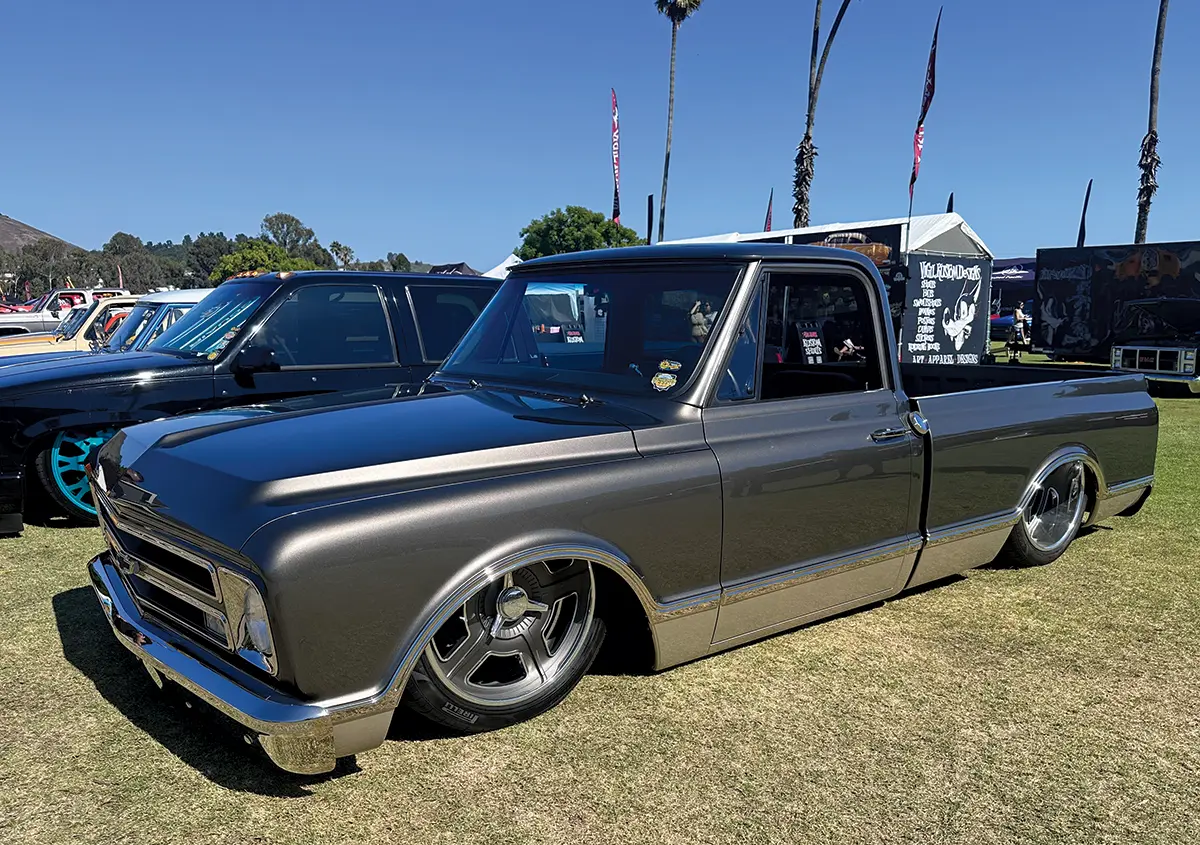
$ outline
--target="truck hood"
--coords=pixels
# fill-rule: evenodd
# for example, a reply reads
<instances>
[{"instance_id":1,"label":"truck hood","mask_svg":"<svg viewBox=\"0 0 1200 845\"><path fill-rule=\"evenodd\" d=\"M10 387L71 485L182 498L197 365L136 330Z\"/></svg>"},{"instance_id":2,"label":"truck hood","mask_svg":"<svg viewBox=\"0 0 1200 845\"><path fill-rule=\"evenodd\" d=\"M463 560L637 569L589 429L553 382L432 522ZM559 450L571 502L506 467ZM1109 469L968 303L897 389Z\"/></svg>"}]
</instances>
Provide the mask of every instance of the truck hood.
<instances>
[{"instance_id":1,"label":"truck hood","mask_svg":"<svg viewBox=\"0 0 1200 845\"><path fill-rule=\"evenodd\" d=\"M496 391L480 390L442 393L303 410L267 405L196 414L139 425L119 431L100 452L100 482L119 509L130 508L186 538L214 541L228 549L239 550L259 527L279 516L358 499L547 468L637 456L632 430L607 414L603 405L580 406Z\"/></svg>"},{"instance_id":2,"label":"truck hood","mask_svg":"<svg viewBox=\"0 0 1200 845\"><path fill-rule=\"evenodd\" d=\"M87 356L93 353L86 351L72 350L56 351L49 351L34 353L25 353L17 355L8 355L0 356L0 371L13 366L31 363L44 363L50 361L60 361L66 359Z\"/></svg>"},{"instance_id":3,"label":"truck hood","mask_svg":"<svg viewBox=\"0 0 1200 845\"><path fill-rule=\"evenodd\" d=\"M57 355L48 353L28 356L28 360L12 366L5 366L10 360L0 357L0 400L15 393L32 392L55 389L65 384L84 383L93 385L99 381L118 381L127 378L131 379L146 371L193 367L197 365L197 360L151 352L130 352L118 354L94 354L76 352Z\"/></svg>"}]
</instances>

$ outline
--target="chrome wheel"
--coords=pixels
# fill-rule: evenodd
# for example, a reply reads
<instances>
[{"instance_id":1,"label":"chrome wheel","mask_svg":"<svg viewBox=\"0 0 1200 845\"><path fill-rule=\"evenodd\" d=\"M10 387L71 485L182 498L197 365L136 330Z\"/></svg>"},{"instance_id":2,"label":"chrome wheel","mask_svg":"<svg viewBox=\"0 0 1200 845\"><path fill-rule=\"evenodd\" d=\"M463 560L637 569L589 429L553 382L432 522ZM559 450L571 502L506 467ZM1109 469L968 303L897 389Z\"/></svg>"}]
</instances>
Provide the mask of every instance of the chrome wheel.
<instances>
[{"instance_id":1,"label":"chrome wheel","mask_svg":"<svg viewBox=\"0 0 1200 845\"><path fill-rule=\"evenodd\" d=\"M1022 514L1026 534L1031 545L1040 552L1049 553L1058 552L1072 540L1082 521L1086 497L1084 486L1084 466L1082 461L1072 461L1052 471L1032 492Z\"/></svg>"},{"instance_id":2,"label":"chrome wheel","mask_svg":"<svg viewBox=\"0 0 1200 845\"><path fill-rule=\"evenodd\" d=\"M594 615L595 593L591 563L583 559L541 561L506 574L475 594L435 633L424 654L429 668L445 686L457 696L482 707L508 707L526 704L572 669L575 659L587 642Z\"/></svg>"}]
</instances>

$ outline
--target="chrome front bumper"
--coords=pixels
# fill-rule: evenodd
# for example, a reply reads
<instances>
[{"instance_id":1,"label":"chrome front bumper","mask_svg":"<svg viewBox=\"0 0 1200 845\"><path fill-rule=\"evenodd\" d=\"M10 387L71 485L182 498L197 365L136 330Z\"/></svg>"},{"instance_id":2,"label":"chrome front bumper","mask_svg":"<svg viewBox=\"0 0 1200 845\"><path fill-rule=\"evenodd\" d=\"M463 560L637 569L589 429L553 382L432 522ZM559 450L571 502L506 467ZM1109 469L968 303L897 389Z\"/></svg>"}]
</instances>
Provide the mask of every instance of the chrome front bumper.
<instances>
[{"instance_id":1,"label":"chrome front bumper","mask_svg":"<svg viewBox=\"0 0 1200 845\"><path fill-rule=\"evenodd\" d=\"M297 774L319 774L333 770L337 759L382 745L392 718L392 709L367 706L360 709L332 709L299 701L274 692L266 697L245 688L174 645L180 638L140 615L108 551L90 561L89 572L93 588L118 641L142 661L160 688L164 678L174 682L246 728L278 767Z\"/></svg>"}]
</instances>

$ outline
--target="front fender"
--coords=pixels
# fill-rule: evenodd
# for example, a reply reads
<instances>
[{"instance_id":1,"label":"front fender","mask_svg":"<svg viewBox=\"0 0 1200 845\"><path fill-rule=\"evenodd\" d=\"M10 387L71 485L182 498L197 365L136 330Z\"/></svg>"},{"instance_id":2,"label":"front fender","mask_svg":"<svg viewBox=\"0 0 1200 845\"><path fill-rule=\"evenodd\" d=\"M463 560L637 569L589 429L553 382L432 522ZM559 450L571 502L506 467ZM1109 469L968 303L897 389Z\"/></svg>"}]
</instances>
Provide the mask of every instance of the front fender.
<instances>
[{"instance_id":1,"label":"front fender","mask_svg":"<svg viewBox=\"0 0 1200 845\"><path fill-rule=\"evenodd\" d=\"M711 642L711 617L719 591L721 510L719 477L713 454L708 449L649 458L637 457L568 468L526 473L373 498L294 514L274 520L255 533L242 549L263 580L280 667L280 678L308 701L345 702L399 695L406 677L432 633L471 593L492 578L546 554L583 556L618 573L637 595L655 633L659 666L700 656ZM688 648L659 644L660 623L669 623L673 632L687 632Z\"/></svg>"}]
</instances>

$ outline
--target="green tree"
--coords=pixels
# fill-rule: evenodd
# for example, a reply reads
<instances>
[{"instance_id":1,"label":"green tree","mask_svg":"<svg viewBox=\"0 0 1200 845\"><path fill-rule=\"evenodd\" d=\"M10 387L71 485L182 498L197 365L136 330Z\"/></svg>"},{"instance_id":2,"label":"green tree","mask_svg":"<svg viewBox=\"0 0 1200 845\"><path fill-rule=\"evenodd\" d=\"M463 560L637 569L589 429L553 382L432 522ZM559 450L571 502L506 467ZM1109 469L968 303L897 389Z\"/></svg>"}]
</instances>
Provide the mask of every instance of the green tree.
<instances>
[{"instance_id":1,"label":"green tree","mask_svg":"<svg viewBox=\"0 0 1200 845\"><path fill-rule=\"evenodd\" d=\"M1139 160L1141 174L1137 200L1138 210L1135 232L1135 243L1145 243L1151 202L1158 186L1156 181L1157 171L1161 163L1157 150L1158 136L1157 129L1159 85L1168 6L1168 0L1160 0L1157 26L1150 81L1150 95L1148 131L1143 140Z\"/></svg>"},{"instance_id":2,"label":"green tree","mask_svg":"<svg viewBox=\"0 0 1200 845\"><path fill-rule=\"evenodd\" d=\"M292 253L293 257L306 260L321 269L335 269L337 265L333 255L316 240L313 240Z\"/></svg>"},{"instance_id":3,"label":"green tree","mask_svg":"<svg viewBox=\"0 0 1200 845\"><path fill-rule=\"evenodd\" d=\"M671 23L672 31L670 63L669 102L663 178L660 201L658 236L659 242L664 238L668 179L672 142L675 93L676 59L678 34L682 23L699 9L703 0L656 0L656 7L659 13L667 16Z\"/></svg>"},{"instance_id":4,"label":"green tree","mask_svg":"<svg viewBox=\"0 0 1200 845\"><path fill-rule=\"evenodd\" d=\"M404 253L393 253L389 252L387 255L387 260L393 272L412 272L412 263Z\"/></svg>"},{"instance_id":5,"label":"green tree","mask_svg":"<svg viewBox=\"0 0 1200 845\"><path fill-rule=\"evenodd\" d=\"M234 244L221 232L201 233L191 243L187 253L186 264L194 279L208 280L210 276L217 266L221 258L234 250Z\"/></svg>"},{"instance_id":6,"label":"green tree","mask_svg":"<svg viewBox=\"0 0 1200 845\"><path fill-rule=\"evenodd\" d=\"M833 42L851 0L843 0L826 40L818 62L822 0L816 0L808 88L805 133L797 149L793 190L794 203L793 210L794 219L793 224L796 228L808 227L810 219L810 193L815 171L815 159L818 151L813 143L813 131L818 97L824 70Z\"/></svg>"},{"instance_id":7,"label":"green tree","mask_svg":"<svg viewBox=\"0 0 1200 845\"><path fill-rule=\"evenodd\" d=\"M123 232L117 232L112 237L102 248L104 253L112 255L127 255L146 251L146 246L139 237Z\"/></svg>"},{"instance_id":8,"label":"green tree","mask_svg":"<svg viewBox=\"0 0 1200 845\"><path fill-rule=\"evenodd\" d=\"M578 206L569 206L565 209L557 209L538 219L534 220L520 232L523 242L515 251L516 255L524 261L543 256L597 249L640 245L645 243L634 230L618 225L604 214Z\"/></svg>"},{"instance_id":9,"label":"green tree","mask_svg":"<svg viewBox=\"0 0 1200 845\"><path fill-rule=\"evenodd\" d=\"M354 258L354 250L338 241L334 241L329 245L329 250L342 269L348 269Z\"/></svg>"},{"instance_id":10,"label":"green tree","mask_svg":"<svg viewBox=\"0 0 1200 845\"><path fill-rule=\"evenodd\" d=\"M313 230L302 223L299 219L292 215L280 212L264 217L261 226L261 233L262 237L279 246L290 255L296 256L301 249L315 240L315 235Z\"/></svg>"},{"instance_id":11,"label":"green tree","mask_svg":"<svg viewBox=\"0 0 1200 845\"><path fill-rule=\"evenodd\" d=\"M211 281L219 282L241 273L254 272L264 273L275 271L320 269L306 259L292 257L278 244L256 239L251 239L243 242L231 253L221 258L209 277Z\"/></svg>"},{"instance_id":12,"label":"green tree","mask_svg":"<svg viewBox=\"0 0 1200 845\"><path fill-rule=\"evenodd\" d=\"M391 264L385 260L375 260L366 262L357 262L353 265L352 269L364 271L379 272L391 272L392 268Z\"/></svg>"}]
</instances>

